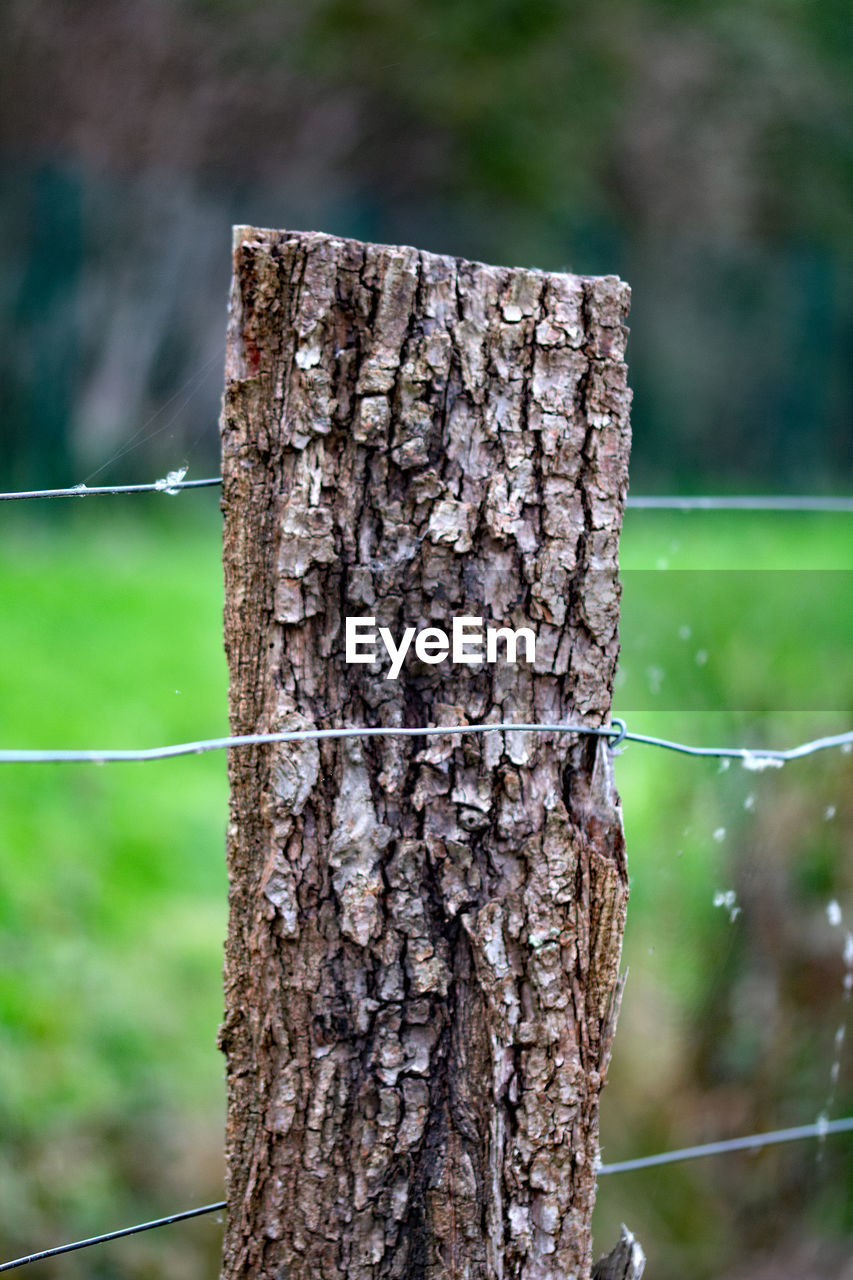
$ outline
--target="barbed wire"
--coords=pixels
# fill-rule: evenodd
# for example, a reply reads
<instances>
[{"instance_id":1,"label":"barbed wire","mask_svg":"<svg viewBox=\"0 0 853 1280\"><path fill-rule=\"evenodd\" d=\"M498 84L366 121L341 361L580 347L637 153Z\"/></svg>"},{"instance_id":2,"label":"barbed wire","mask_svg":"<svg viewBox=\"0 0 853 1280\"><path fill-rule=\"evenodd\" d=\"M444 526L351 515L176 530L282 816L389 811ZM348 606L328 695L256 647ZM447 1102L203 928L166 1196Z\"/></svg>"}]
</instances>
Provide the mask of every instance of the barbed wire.
<instances>
[{"instance_id":1,"label":"barbed wire","mask_svg":"<svg viewBox=\"0 0 853 1280\"><path fill-rule=\"evenodd\" d=\"M697 746L630 731L624 720L614 717L611 724L598 727L567 723L527 723L509 722L442 725L419 727L351 727L291 730L270 733L236 735L143 749L0 749L0 764L144 762L206 753L217 750L268 744L362 737L396 737L506 732L555 733L598 736L609 739L611 748L616 750L627 740L691 756L739 760L747 770L759 772L826 749L853 747L853 730L817 739L786 749L764 749L740 747L713 747Z\"/></svg>"},{"instance_id":2,"label":"barbed wire","mask_svg":"<svg viewBox=\"0 0 853 1280\"><path fill-rule=\"evenodd\" d=\"M783 495L628 495L625 505L630 509L743 511L853 512L853 497L841 496ZM192 480L175 479L168 476L151 483L104 486L88 486L84 484L63 488L5 492L0 494L0 501L58 498L75 498L157 491L173 495L184 489L211 487L223 484L221 476Z\"/></svg>"},{"instance_id":3,"label":"barbed wire","mask_svg":"<svg viewBox=\"0 0 853 1280\"><path fill-rule=\"evenodd\" d=\"M816 1137L820 1139L836 1134L853 1131L853 1116L835 1120L819 1119L814 1123L678 1149L625 1161L599 1164L596 1171L599 1176L642 1170L650 1167L685 1161L742 1150L751 1150ZM78 1241L43 1250L0 1264L0 1273L41 1260L96 1245L167 1225L223 1210L227 1207L226 1201L222 1200L204 1206Z\"/></svg>"}]
</instances>

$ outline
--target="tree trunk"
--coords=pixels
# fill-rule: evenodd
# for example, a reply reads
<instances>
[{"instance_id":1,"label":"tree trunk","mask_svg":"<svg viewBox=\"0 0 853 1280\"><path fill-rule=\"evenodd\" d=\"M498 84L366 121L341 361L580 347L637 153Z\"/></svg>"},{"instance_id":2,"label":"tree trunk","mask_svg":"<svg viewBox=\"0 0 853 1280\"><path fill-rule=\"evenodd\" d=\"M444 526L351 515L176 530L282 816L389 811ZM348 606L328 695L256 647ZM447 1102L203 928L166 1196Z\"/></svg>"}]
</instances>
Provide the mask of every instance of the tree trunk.
<instances>
[{"instance_id":1,"label":"tree trunk","mask_svg":"<svg viewBox=\"0 0 853 1280\"><path fill-rule=\"evenodd\" d=\"M558 1280L589 1280L597 1151L597 1109L614 1027L627 887L621 820L604 739L555 733L492 732L458 736L356 738L270 745L231 752L230 913L222 1042L228 1076L226 1280ZM608 722L618 644L617 544L627 477L629 395L623 358L628 289L619 281L502 268L320 235L239 228L236 234L223 422L226 606L232 732L241 734L297 728L499 722ZM408 656L395 680L386 661L346 662L345 619L369 616L399 639L405 626L444 628L460 616L536 632L535 661L463 663Z\"/></svg>"}]
</instances>

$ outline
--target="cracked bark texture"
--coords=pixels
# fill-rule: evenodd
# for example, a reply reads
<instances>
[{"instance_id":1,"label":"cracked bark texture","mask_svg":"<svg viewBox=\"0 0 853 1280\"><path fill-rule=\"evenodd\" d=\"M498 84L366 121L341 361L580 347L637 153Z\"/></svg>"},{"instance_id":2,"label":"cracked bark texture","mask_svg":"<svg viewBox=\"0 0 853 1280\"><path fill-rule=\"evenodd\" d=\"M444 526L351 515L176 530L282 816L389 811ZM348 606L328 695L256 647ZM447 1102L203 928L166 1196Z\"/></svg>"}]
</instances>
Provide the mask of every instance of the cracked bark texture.
<instances>
[{"instance_id":1,"label":"cracked bark texture","mask_svg":"<svg viewBox=\"0 0 853 1280\"><path fill-rule=\"evenodd\" d=\"M228 1060L227 1220L223 1276L281 1280L589 1280L598 1110L614 1027L627 882L620 810L604 741L590 736L496 732L482 735L311 741L232 751L226 1007L220 1042ZM618 642L617 544L627 480L629 394L623 360L629 290L618 280L485 266L400 247L366 245L321 234L236 229L223 419L225 627L233 733L350 725L405 726L486 721L605 723L609 716ZM344 617L359 615L391 628L449 626L458 614L537 631L536 664L425 665L409 654L399 680L386 680L387 664L345 664Z\"/></svg>"}]
</instances>

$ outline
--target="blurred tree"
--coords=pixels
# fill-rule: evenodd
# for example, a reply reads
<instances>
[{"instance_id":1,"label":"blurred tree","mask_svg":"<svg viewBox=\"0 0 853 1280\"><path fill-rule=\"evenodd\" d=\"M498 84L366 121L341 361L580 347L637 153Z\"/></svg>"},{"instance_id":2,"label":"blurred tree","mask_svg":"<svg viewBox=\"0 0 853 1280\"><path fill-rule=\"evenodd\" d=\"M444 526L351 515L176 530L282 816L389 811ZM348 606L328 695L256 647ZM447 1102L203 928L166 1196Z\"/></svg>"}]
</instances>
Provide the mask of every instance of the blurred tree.
<instances>
[{"instance_id":1,"label":"blurred tree","mask_svg":"<svg viewBox=\"0 0 853 1280\"><path fill-rule=\"evenodd\" d=\"M82 257L64 290L29 284L26 315L7 305L7 322L27 345L49 324L73 378L31 379L19 367L8 433L61 460L41 419L52 414L71 439L76 466L101 460L218 350L227 268L227 224L232 221L311 227L495 260L620 274L634 284L632 367L636 387L634 484L843 485L850 477L848 442L853 378L846 354L853 317L853 177L853 30L846 2L617 0L604 8L567 0L310 0L300 6L252 0L9 0L1 59L0 145L6 156L5 218L16 250L0 283L8 298L21 276L20 256L74 251L64 232L20 221L37 174L53 166L56 201L64 184L82 210ZM171 452L152 447L152 459L172 462L202 426L212 459L219 369L203 380L200 398L176 414ZM89 305L119 290L117 313ZM169 233L176 224L186 247L177 251ZM19 472L37 465L16 449Z\"/></svg>"}]
</instances>

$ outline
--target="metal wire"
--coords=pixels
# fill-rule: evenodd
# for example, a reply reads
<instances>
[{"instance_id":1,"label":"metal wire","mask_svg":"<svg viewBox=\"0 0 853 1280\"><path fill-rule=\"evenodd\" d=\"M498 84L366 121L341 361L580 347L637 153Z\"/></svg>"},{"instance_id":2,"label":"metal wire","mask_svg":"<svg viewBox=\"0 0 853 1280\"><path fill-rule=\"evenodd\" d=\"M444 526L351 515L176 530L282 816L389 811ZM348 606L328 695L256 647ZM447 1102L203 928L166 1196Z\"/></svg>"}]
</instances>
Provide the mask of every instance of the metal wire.
<instances>
[{"instance_id":1,"label":"metal wire","mask_svg":"<svg viewBox=\"0 0 853 1280\"><path fill-rule=\"evenodd\" d=\"M853 1131L853 1116L836 1120L820 1120L811 1124L699 1145L619 1162L599 1164L598 1174L603 1175L640 1170L655 1166L690 1160L740 1150L758 1149L766 1146L815 1137L822 1138L831 1134Z\"/></svg>"},{"instance_id":2,"label":"metal wire","mask_svg":"<svg viewBox=\"0 0 853 1280\"><path fill-rule=\"evenodd\" d=\"M0 1272L11 1270L40 1260L81 1249L163 1226L208 1214L226 1208L226 1201L221 1201L101 1235L40 1251L0 1264Z\"/></svg>"},{"instance_id":3,"label":"metal wire","mask_svg":"<svg viewBox=\"0 0 853 1280\"><path fill-rule=\"evenodd\" d=\"M853 512L853 498L841 496L832 497L772 495L768 496L629 496L626 501L627 508L692 511L697 510L723 511L730 510L757 511L849 512Z\"/></svg>"},{"instance_id":4,"label":"metal wire","mask_svg":"<svg viewBox=\"0 0 853 1280\"><path fill-rule=\"evenodd\" d=\"M240 735L138 750L0 750L0 763L30 763L147 761L208 752L221 749L278 742L303 741L356 737L417 736L476 733L498 731L575 733L607 737L616 735L621 731L613 726L595 727L567 724L494 723L421 727L352 727L285 731L267 734Z\"/></svg>"},{"instance_id":5,"label":"metal wire","mask_svg":"<svg viewBox=\"0 0 853 1280\"><path fill-rule=\"evenodd\" d=\"M830 1135L853 1131L853 1116L835 1120L819 1120L811 1124L698 1145L625 1161L599 1164L597 1172L600 1176L641 1170L655 1166L679 1162L742 1150L752 1150L779 1144L816 1137L820 1139ZM44 1259L226 1209L225 1200L108 1233L37 1252L0 1264L0 1273Z\"/></svg>"},{"instance_id":6,"label":"metal wire","mask_svg":"<svg viewBox=\"0 0 853 1280\"><path fill-rule=\"evenodd\" d=\"M695 746L639 733L629 732L624 721L615 717L609 726L593 727L576 724L545 724L509 722L418 727L351 727L285 731L274 733L230 736L151 748L133 749L72 749L66 750L0 749L0 763L98 763L159 760L226 749L280 742L295 742L356 737L374 737L452 735L493 732L546 732L593 735L613 739L612 746L630 741L692 756L739 759L748 770L759 771L827 749L853 745L853 731L825 737L782 750L735 747L711 747Z\"/></svg>"},{"instance_id":7,"label":"metal wire","mask_svg":"<svg viewBox=\"0 0 853 1280\"><path fill-rule=\"evenodd\" d=\"M600 727L566 724L527 724L509 723L398 728L342 728L234 736L139 750L0 750L0 763L18 763L147 761L267 743L354 737L481 733L497 731L576 733L607 737L614 748L626 740L694 756L740 759L747 768L761 770L826 749L853 744L853 731L807 742L786 750L701 747L628 731L625 722L614 717L612 725ZM598 1173L603 1176L742 1150L853 1131L853 1117L830 1121L821 1119L812 1124L693 1146L625 1161L599 1164ZM853 512L853 497L818 498L803 496L697 496L693 497L629 496L625 506L635 509ZM221 485L221 477L177 481L171 477L153 483L47 489L0 493L0 501L46 498L73 498L143 492L162 492L173 494L180 490ZM218 1202L101 1235L43 1250L0 1264L0 1273L34 1262L225 1209L226 1201Z\"/></svg>"},{"instance_id":8,"label":"metal wire","mask_svg":"<svg viewBox=\"0 0 853 1280\"><path fill-rule=\"evenodd\" d=\"M748 770L761 771L769 767L780 767L786 762L823 750L853 744L853 730L807 742L788 749L763 749L736 747L706 747L689 745L645 734L626 732L624 737L628 740L688 755L718 758L739 759Z\"/></svg>"},{"instance_id":9,"label":"metal wire","mask_svg":"<svg viewBox=\"0 0 853 1280\"><path fill-rule=\"evenodd\" d=\"M42 498L87 497L101 495L111 495L142 492L158 492L173 494L178 490L216 486L221 484L221 477L203 479L172 481L168 483L164 480L151 483L105 486L87 486L83 484L69 488L49 489L0 493L0 501L7 501Z\"/></svg>"},{"instance_id":10,"label":"metal wire","mask_svg":"<svg viewBox=\"0 0 853 1280\"><path fill-rule=\"evenodd\" d=\"M646 509L690 511L695 510L724 511L728 510L761 511L853 512L853 497L840 496L826 497L804 495L672 496L628 495L625 506L630 509ZM65 488L0 493L0 501L47 498L83 497L157 491L173 493L181 489L221 486L222 478L218 476L196 480L174 482L166 485L163 480L153 483L107 486L93 486L81 485Z\"/></svg>"}]
</instances>

